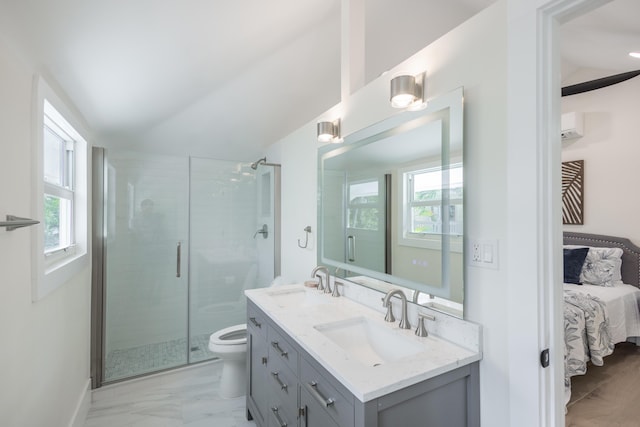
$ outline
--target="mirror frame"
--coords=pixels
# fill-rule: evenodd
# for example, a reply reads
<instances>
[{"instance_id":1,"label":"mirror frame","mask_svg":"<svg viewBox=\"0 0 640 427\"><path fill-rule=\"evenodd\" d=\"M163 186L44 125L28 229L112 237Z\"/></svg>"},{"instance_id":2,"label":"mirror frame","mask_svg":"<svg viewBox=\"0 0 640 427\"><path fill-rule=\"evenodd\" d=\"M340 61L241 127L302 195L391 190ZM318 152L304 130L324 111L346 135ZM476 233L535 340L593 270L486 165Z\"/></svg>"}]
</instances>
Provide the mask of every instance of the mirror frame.
<instances>
[{"instance_id":1,"label":"mirror frame","mask_svg":"<svg viewBox=\"0 0 640 427\"><path fill-rule=\"evenodd\" d=\"M464 152L463 144L464 124L463 87L459 88L430 100L425 109L417 111L404 111L389 118L345 136L343 144L327 144L318 148L318 200L317 204L318 214L318 250L317 254L318 264L365 276L365 281L346 276L342 279L382 291L385 285L397 285L411 289L416 300L417 291L445 299L450 299L451 289L449 278L449 257L443 255L450 252L449 237L442 234L442 286L436 287L380 272L324 257L324 248L323 185L324 181L323 172L324 162L331 158L374 142L404 133L436 120L446 120L442 130L442 136L448 147L460 147L460 153ZM462 257L462 302L459 306L463 307L465 295L464 264L464 236L461 243ZM442 163L449 163L449 149L442 151ZM463 209L463 224L467 222ZM442 116L449 109L448 118ZM464 165L464 157L462 153L462 161ZM463 193L463 207L465 198Z\"/></svg>"}]
</instances>

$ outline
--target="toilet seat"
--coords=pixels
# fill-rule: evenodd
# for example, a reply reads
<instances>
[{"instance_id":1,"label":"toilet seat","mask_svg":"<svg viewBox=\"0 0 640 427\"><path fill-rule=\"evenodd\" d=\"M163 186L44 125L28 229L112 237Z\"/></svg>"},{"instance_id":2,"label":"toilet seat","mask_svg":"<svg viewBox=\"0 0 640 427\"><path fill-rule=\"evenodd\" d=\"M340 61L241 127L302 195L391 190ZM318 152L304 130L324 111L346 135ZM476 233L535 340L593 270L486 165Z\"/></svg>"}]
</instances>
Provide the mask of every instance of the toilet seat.
<instances>
[{"instance_id":1,"label":"toilet seat","mask_svg":"<svg viewBox=\"0 0 640 427\"><path fill-rule=\"evenodd\" d=\"M247 341L246 332L247 334L247 324L244 323L221 329L210 336L209 345L212 346L231 346L246 345Z\"/></svg>"}]
</instances>

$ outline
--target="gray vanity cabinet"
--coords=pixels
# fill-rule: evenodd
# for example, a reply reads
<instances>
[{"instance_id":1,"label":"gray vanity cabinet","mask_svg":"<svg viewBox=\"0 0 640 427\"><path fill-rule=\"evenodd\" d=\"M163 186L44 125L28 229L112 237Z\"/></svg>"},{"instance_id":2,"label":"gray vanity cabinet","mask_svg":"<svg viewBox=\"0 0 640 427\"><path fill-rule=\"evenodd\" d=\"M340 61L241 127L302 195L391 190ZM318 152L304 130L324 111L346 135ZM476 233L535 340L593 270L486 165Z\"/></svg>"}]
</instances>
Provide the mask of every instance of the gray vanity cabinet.
<instances>
[{"instance_id":1,"label":"gray vanity cabinet","mask_svg":"<svg viewBox=\"0 0 640 427\"><path fill-rule=\"evenodd\" d=\"M267 316L259 310L248 306L247 311L248 322L247 320L247 394L246 392L247 403L248 419L254 419L258 425L266 426L268 398L270 391L267 381L268 359L267 334Z\"/></svg>"},{"instance_id":2,"label":"gray vanity cabinet","mask_svg":"<svg viewBox=\"0 0 640 427\"><path fill-rule=\"evenodd\" d=\"M267 330L268 358L267 381L270 387L269 400L269 419L266 425L277 427L297 425L298 411L298 352L291 343L282 336L273 326L269 325Z\"/></svg>"},{"instance_id":3,"label":"gray vanity cabinet","mask_svg":"<svg viewBox=\"0 0 640 427\"><path fill-rule=\"evenodd\" d=\"M391 427L406 426L435 427L480 427L478 362L463 366L435 377L363 403L328 372L319 362L314 359L249 300L248 305L248 356L247 407L249 420L253 417L259 427ZM262 324L260 329L253 325L252 318ZM266 352L266 360L260 356Z\"/></svg>"}]
</instances>

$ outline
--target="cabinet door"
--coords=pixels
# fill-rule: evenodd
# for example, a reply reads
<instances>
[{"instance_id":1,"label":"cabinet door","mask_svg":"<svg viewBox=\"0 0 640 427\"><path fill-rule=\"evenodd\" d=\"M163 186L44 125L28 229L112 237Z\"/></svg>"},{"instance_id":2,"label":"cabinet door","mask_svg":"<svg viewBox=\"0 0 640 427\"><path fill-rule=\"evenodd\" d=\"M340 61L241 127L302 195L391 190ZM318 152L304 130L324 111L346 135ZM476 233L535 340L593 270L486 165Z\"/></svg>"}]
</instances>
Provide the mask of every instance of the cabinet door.
<instances>
[{"instance_id":1,"label":"cabinet door","mask_svg":"<svg viewBox=\"0 0 640 427\"><path fill-rule=\"evenodd\" d=\"M251 411L251 415L256 419L258 425L267 425L264 421L268 415L267 412L269 389L267 378L268 361L267 356L268 350L266 341L263 336L257 333L252 328L248 328L247 335L248 344L247 347L249 367L248 372L248 380L247 401L252 403L252 406L256 409Z\"/></svg>"},{"instance_id":2,"label":"cabinet door","mask_svg":"<svg viewBox=\"0 0 640 427\"><path fill-rule=\"evenodd\" d=\"M342 427L354 427L354 416L353 395L329 373L325 371L319 366L314 366L316 362L310 363L310 359L304 358L301 361L300 384L301 389L305 391L323 412L333 419L336 424Z\"/></svg>"},{"instance_id":3,"label":"cabinet door","mask_svg":"<svg viewBox=\"0 0 640 427\"><path fill-rule=\"evenodd\" d=\"M304 387L300 387L301 395L300 394L301 402L301 406L304 410L304 414L301 414L300 419L300 427L340 427L333 419L322 405L313 397L309 393Z\"/></svg>"}]
</instances>

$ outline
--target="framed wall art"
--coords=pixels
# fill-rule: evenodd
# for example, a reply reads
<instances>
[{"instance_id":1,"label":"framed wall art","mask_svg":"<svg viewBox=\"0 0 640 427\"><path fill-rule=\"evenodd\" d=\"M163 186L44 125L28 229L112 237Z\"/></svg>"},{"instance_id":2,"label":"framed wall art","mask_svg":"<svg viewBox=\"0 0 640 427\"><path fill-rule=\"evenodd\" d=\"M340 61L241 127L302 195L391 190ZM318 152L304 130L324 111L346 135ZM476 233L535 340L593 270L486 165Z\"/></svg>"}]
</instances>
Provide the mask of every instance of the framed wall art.
<instances>
[{"instance_id":1,"label":"framed wall art","mask_svg":"<svg viewBox=\"0 0 640 427\"><path fill-rule=\"evenodd\" d=\"M572 225L582 225L584 222L584 160L579 160L575 161L562 162L562 214L563 224Z\"/></svg>"}]
</instances>

